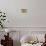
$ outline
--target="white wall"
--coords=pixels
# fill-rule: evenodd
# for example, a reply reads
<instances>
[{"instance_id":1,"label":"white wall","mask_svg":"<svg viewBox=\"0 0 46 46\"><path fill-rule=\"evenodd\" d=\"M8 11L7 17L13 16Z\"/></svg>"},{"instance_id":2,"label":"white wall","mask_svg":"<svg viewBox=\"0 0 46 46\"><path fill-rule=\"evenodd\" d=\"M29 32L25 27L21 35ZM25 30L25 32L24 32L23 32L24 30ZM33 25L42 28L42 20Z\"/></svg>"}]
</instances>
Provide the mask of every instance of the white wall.
<instances>
[{"instance_id":1,"label":"white wall","mask_svg":"<svg viewBox=\"0 0 46 46\"><path fill-rule=\"evenodd\" d=\"M8 21L6 25L6 26L11 27L17 27L15 26L20 27L24 27L22 26L27 27L46 27L46 0L0 0L0 9L3 11L5 11L8 19ZM28 9L28 13L26 15L22 14L21 15L20 9L21 9L24 8Z\"/></svg>"},{"instance_id":2,"label":"white wall","mask_svg":"<svg viewBox=\"0 0 46 46\"><path fill-rule=\"evenodd\" d=\"M6 24L7 27L28 27L28 28L15 28L15 30L24 31L26 30L26 31L46 31L46 28L43 28L43 27L46 27L46 21L45 21L46 20L46 5L45 4L46 4L46 0L0 0L0 8L2 11L5 11L8 19L8 22ZM28 9L28 13L25 15L24 14L21 14L20 9L25 8ZM31 27L30 29L29 27ZM35 27L35 28L34 28ZM13 29L14 29L14 28Z\"/></svg>"},{"instance_id":3,"label":"white wall","mask_svg":"<svg viewBox=\"0 0 46 46\"><path fill-rule=\"evenodd\" d=\"M46 2L45 4L46 0L32 0L32 21L31 25L34 26L38 26L43 27L41 26L45 27L44 26L46 27L46 20L45 22L46 18Z\"/></svg>"},{"instance_id":4,"label":"white wall","mask_svg":"<svg viewBox=\"0 0 46 46\"><path fill-rule=\"evenodd\" d=\"M24 26L30 24L30 18L29 17L31 17L29 14L30 14L29 11L31 11L29 10L29 6L28 5L29 5L28 3L29 3L29 0L12 0L12 1L9 1L8 14L10 14L8 16L9 17L9 23L8 26L10 26L10 27L15 27L15 26ZM21 11L20 9L23 9L24 8L28 9L28 12L27 15L23 15L23 14L21 14L20 10ZM10 16L9 16L10 15Z\"/></svg>"}]
</instances>

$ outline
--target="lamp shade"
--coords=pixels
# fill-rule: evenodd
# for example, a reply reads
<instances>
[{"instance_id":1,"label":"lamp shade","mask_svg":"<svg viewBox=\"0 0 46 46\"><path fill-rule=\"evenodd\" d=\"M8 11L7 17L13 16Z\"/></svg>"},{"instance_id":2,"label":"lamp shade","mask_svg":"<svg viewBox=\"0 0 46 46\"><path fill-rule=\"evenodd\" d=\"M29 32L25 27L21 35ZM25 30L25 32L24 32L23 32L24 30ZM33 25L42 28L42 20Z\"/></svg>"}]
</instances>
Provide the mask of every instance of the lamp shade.
<instances>
[{"instance_id":1,"label":"lamp shade","mask_svg":"<svg viewBox=\"0 0 46 46\"><path fill-rule=\"evenodd\" d=\"M6 33L10 32L9 29L5 29L5 31Z\"/></svg>"}]
</instances>

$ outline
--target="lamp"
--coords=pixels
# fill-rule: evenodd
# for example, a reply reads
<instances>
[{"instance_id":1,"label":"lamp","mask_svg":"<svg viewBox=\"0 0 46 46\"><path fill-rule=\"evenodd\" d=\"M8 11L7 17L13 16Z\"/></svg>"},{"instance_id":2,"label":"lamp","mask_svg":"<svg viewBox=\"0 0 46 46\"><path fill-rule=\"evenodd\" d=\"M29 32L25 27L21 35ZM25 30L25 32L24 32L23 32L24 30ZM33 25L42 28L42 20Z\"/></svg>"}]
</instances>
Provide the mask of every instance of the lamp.
<instances>
[{"instance_id":1,"label":"lamp","mask_svg":"<svg viewBox=\"0 0 46 46\"><path fill-rule=\"evenodd\" d=\"M9 29L5 29L5 31L7 34L8 37L9 35Z\"/></svg>"},{"instance_id":2,"label":"lamp","mask_svg":"<svg viewBox=\"0 0 46 46\"><path fill-rule=\"evenodd\" d=\"M8 33L9 31L9 29L5 29L5 32Z\"/></svg>"}]
</instances>

